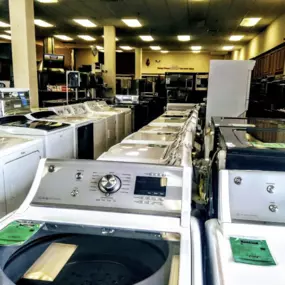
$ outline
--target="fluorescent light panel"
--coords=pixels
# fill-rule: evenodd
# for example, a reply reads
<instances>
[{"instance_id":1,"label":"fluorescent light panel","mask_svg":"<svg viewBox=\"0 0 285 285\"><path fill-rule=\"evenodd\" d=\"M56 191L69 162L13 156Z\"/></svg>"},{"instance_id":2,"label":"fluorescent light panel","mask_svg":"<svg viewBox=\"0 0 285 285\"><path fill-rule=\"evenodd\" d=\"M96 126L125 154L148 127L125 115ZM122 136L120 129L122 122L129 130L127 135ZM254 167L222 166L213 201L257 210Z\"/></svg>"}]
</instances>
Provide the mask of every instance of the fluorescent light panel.
<instances>
[{"instance_id":1,"label":"fluorescent light panel","mask_svg":"<svg viewBox=\"0 0 285 285\"><path fill-rule=\"evenodd\" d=\"M11 40L11 36L3 34L0 34L0 38L7 39L7 40Z\"/></svg>"},{"instance_id":2,"label":"fluorescent light panel","mask_svg":"<svg viewBox=\"0 0 285 285\"><path fill-rule=\"evenodd\" d=\"M49 28L49 27L53 27L53 25L47 22L40 19L35 19L34 21L35 25L42 27Z\"/></svg>"},{"instance_id":3,"label":"fluorescent light panel","mask_svg":"<svg viewBox=\"0 0 285 285\"><path fill-rule=\"evenodd\" d=\"M43 3L58 3L58 0L37 0L38 2Z\"/></svg>"},{"instance_id":4,"label":"fluorescent light panel","mask_svg":"<svg viewBox=\"0 0 285 285\"><path fill-rule=\"evenodd\" d=\"M228 39L231 41L239 41L243 39L245 37L242 35L233 35Z\"/></svg>"},{"instance_id":5,"label":"fluorescent light panel","mask_svg":"<svg viewBox=\"0 0 285 285\"><path fill-rule=\"evenodd\" d=\"M234 46L225 46L224 45L223 50L229 51L234 49Z\"/></svg>"},{"instance_id":6,"label":"fluorescent light panel","mask_svg":"<svg viewBox=\"0 0 285 285\"><path fill-rule=\"evenodd\" d=\"M104 50L104 47L98 45L95 47L99 50Z\"/></svg>"},{"instance_id":7,"label":"fluorescent light panel","mask_svg":"<svg viewBox=\"0 0 285 285\"><path fill-rule=\"evenodd\" d=\"M133 28L138 27L142 27L142 24L136 19L122 19L123 22L128 26Z\"/></svg>"},{"instance_id":8,"label":"fluorescent light panel","mask_svg":"<svg viewBox=\"0 0 285 285\"><path fill-rule=\"evenodd\" d=\"M91 20L85 19L73 19L73 21L80 25L84 27L91 28L96 27L97 25L90 21Z\"/></svg>"},{"instance_id":9,"label":"fluorescent light panel","mask_svg":"<svg viewBox=\"0 0 285 285\"><path fill-rule=\"evenodd\" d=\"M73 39L72 38L65 35L55 35L54 37L64 41L72 41Z\"/></svg>"},{"instance_id":10,"label":"fluorescent light panel","mask_svg":"<svg viewBox=\"0 0 285 285\"><path fill-rule=\"evenodd\" d=\"M166 50L162 50L161 53L162 53L166 54L170 52Z\"/></svg>"},{"instance_id":11,"label":"fluorescent light panel","mask_svg":"<svg viewBox=\"0 0 285 285\"><path fill-rule=\"evenodd\" d=\"M5 30L5 33L10 34L11 34L11 30Z\"/></svg>"},{"instance_id":12,"label":"fluorescent light panel","mask_svg":"<svg viewBox=\"0 0 285 285\"><path fill-rule=\"evenodd\" d=\"M252 27L256 25L261 19L262 18L244 18L240 25L241 26L248 27Z\"/></svg>"},{"instance_id":13,"label":"fluorescent light panel","mask_svg":"<svg viewBox=\"0 0 285 285\"><path fill-rule=\"evenodd\" d=\"M149 47L153 50L161 50L161 47L159 46L151 46Z\"/></svg>"},{"instance_id":14,"label":"fluorescent light panel","mask_svg":"<svg viewBox=\"0 0 285 285\"><path fill-rule=\"evenodd\" d=\"M132 50L133 48L129 46L120 46L121 49L126 50Z\"/></svg>"},{"instance_id":15,"label":"fluorescent light panel","mask_svg":"<svg viewBox=\"0 0 285 285\"><path fill-rule=\"evenodd\" d=\"M86 41L95 41L96 39L95 38L88 35L78 35L78 37Z\"/></svg>"},{"instance_id":16,"label":"fluorescent light panel","mask_svg":"<svg viewBox=\"0 0 285 285\"><path fill-rule=\"evenodd\" d=\"M177 36L179 41L190 41L191 37L188 35L179 35Z\"/></svg>"},{"instance_id":17,"label":"fluorescent light panel","mask_svg":"<svg viewBox=\"0 0 285 285\"><path fill-rule=\"evenodd\" d=\"M0 27L10 27L10 24L6 23L2 21L0 21Z\"/></svg>"},{"instance_id":18,"label":"fluorescent light panel","mask_svg":"<svg viewBox=\"0 0 285 285\"><path fill-rule=\"evenodd\" d=\"M116 50L117 53L122 53L124 51L120 50Z\"/></svg>"},{"instance_id":19,"label":"fluorescent light panel","mask_svg":"<svg viewBox=\"0 0 285 285\"><path fill-rule=\"evenodd\" d=\"M199 51L203 48L200 46L191 46L191 50L194 51Z\"/></svg>"},{"instance_id":20,"label":"fluorescent light panel","mask_svg":"<svg viewBox=\"0 0 285 285\"><path fill-rule=\"evenodd\" d=\"M139 37L144 41L149 42L154 41L153 37L150 35L140 35Z\"/></svg>"}]
</instances>

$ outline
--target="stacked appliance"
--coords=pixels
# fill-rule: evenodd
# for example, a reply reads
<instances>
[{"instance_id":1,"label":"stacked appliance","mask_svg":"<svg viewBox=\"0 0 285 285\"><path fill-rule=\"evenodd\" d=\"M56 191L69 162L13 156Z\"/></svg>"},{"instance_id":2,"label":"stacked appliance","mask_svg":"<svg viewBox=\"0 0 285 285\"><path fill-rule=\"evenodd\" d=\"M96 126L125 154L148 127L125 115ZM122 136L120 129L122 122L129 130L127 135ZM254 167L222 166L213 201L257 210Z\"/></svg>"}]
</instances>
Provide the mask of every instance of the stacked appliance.
<instances>
[{"instance_id":1,"label":"stacked appliance","mask_svg":"<svg viewBox=\"0 0 285 285\"><path fill-rule=\"evenodd\" d=\"M3 257L0 267L0 277L3 285L14 284L41 284L47 282L51 284L116 284L120 285L135 284L150 284L163 285L168 284L183 285L188 284L203 285L201 235L197 220L191 215L189 190L191 186L188 177L191 168L185 168L166 166L153 166L150 172L149 165L94 161L77 161L41 160L35 181L27 198L20 208L12 215L5 217L0 223L0 253Z\"/></svg>"},{"instance_id":2,"label":"stacked appliance","mask_svg":"<svg viewBox=\"0 0 285 285\"><path fill-rule=\"evenodd\" d=\"M0 216L1 218L7 214L17 209L25 199L32 184L40 159L43 157L44 151L43 139L33 139L28 137L14 136L8 134L4 132L0 131Z\"/></svg>"},{"instance_id":3,"label":"stacked appliance","mask_svg":"<svg viewBox=\"0 0 285 285\"><path fill-rule=\"evenodd\" d=\"M17 116L9 116L0 118L0 131L3 131L13 135L28 136L34 138L43 139L44 143L44 157L53 158L74 158L74 142L73 127L68 124L51 121L37 120L30 120L21 114Z\"/></svg>"}]
</instances>

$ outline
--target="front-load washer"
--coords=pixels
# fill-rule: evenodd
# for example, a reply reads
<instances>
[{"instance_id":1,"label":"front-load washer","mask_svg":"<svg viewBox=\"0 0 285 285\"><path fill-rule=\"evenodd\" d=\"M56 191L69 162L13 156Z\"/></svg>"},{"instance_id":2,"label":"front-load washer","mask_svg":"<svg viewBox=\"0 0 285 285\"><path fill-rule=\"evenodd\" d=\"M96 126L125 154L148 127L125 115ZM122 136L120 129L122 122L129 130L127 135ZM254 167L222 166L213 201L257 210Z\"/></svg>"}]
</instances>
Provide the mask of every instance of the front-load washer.
<instances>
[{"instance_id":1,"label":"front-load washer","mask_svg":"<svg viewBox=\"0 0 285 285\"><path fill-rule=\"evenodd\" d=\"M131 285L202 285L202 268L201 239L196 219L191 216L189 193L191 187L187 171L181 167L155 166L150 170L149 165L79 160L73 161L43 160L40 164L35 181L26 200L17 211L1 220L0 227L0 279L2 285L24 284L29 285L49 284L54 285L78 284Z\"/></svg>"},{"instance_id":2,"label":"front-load washer","mask_svg":"<svg viewBox=\"0 0 285 285\"><path fill-rule=\"evenodd\" d=\"M83 104L87 104L87 105L92 111L96 111L96 104L101 110L106 111L113 111L117 112L117 111L121 112L125 114L125 133L124 135L125 137L132 133L133 129L132 128L132 122L133 118L132 109L130 108L122 108L109 106L105 101L88 101Z\"/></svg>"},{"instance_id":3,"label":"front-load washer","mask_svg":"<svg viewBox=\"0 0 285 285\"><path fill-rule=\"evenodd\" d=\"M9 116L0 118L0 130L4 131L10 134L24 136L28 136L36 138L42 138L44 141L44 157L55 158L74 158L74 142L73 127L69 124L50 121L36 120L32 121L28 119L24 116L19 115L17 116Z\"/></svg>"},{"instance_id":4,"label":"front-load washer","mask_svg":"<svg viewBox=\"0 0 285 285\"><path fill-rule=\"evenodd\" d=\"M177 138L178 135L174 133L170 134L157 134L141 132L140 131L130 135L121 142L125 144L127 143L134 144L140 144L144 145L146 144L169 145L173 143Z\"/></svg>"},{"instance_id":5,"label":"front-load washer","mask_svg":"<svg viewBox=\"0 0 285 285\"><path fill-rule=\"evenodd\" d=\"M105 131L106 137L106 148L108 149L114 145L116 144L117 140L116 116L113 114L106 114L101 113L89 112L85 104L75 104L69 106L72 110L75 115L79 115L82 116L89 118L98 118L106 121Z\"/></svg>"},{"instance_id":6,"label":"front-load washer","mask_svg":"<svg viewBox=\"0 0 285 285\"><path fill-rule=\"evenodd\" d=\"M93 101L93 102L90 106L86 101L84 104L89 112L91 113L100 114L115 115L116 117L116 133L117 143L121 142L124 139L125 135L125 114L121 111L114 109L111 111L109 110L107 111L101 108L97 103Z\"/></svg>"},{"instance_id":7,"label":"front-load washer","mask_svg":"<svg viewBox=\"0 0 285 285\"><path fill-rule=\"evenodd\" d=\"M1 218L7 214L17 209L21 205L29 191L36 173L40 159L43 157L44 147L42 139L33 139L29 137L13 136L0 131L0 216Z\"/></svg>"}]
</instances>

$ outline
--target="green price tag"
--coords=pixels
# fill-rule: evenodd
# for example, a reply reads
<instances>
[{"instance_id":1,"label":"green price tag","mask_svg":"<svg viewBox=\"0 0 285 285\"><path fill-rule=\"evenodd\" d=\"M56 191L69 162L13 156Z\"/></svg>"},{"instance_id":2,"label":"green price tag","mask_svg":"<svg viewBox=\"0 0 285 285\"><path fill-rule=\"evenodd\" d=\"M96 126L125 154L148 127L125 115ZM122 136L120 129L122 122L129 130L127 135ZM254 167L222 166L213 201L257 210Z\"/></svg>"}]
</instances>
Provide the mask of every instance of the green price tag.
<instances>
[{"instance_id":1,"label":"green price tag","mask_svg":"<svg viewBox=\"0 0 285 285\"><path fill-rule=\"evenodd\" d=\"M7 245L20 245L22 244L34 235L40 229L42 224L27 223L23 223L16 221L8 225L3 229L0 232L0 246Z\"/></svg>"},{"instance_id":2,"label":"green price tag","mask_svg":"<svg viewBox=\"0 0 285 285\"><path fill-rule=\"evenodd\" d=\"M276 265L276 264L272 256L266 241L264 240L243 239L243 238L230 237L230 242L234 260L239 263L244 263L253 265L268 266Z\"/></svg>"}]
</instances>

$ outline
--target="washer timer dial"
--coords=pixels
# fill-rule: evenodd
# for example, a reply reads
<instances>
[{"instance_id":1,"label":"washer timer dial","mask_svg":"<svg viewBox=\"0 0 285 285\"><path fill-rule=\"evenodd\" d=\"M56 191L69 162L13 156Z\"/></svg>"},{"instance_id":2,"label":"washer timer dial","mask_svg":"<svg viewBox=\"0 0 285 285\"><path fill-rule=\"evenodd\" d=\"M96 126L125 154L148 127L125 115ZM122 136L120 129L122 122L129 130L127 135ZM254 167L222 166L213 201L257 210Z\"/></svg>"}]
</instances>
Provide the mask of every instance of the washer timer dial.
<instances>
[{"instance_id":1,"label":"washer timer dial","mask_svg":"<svg viewBox=\"0 0 285 285\"><path fill-rule=\"evenodd\" d=\"M109 194L117 192L121 187L121 181L117 176L113 175L104 175L100 180L98 184L100 191L104 193L109 193Z\"/></svg>"}]
</instances>

